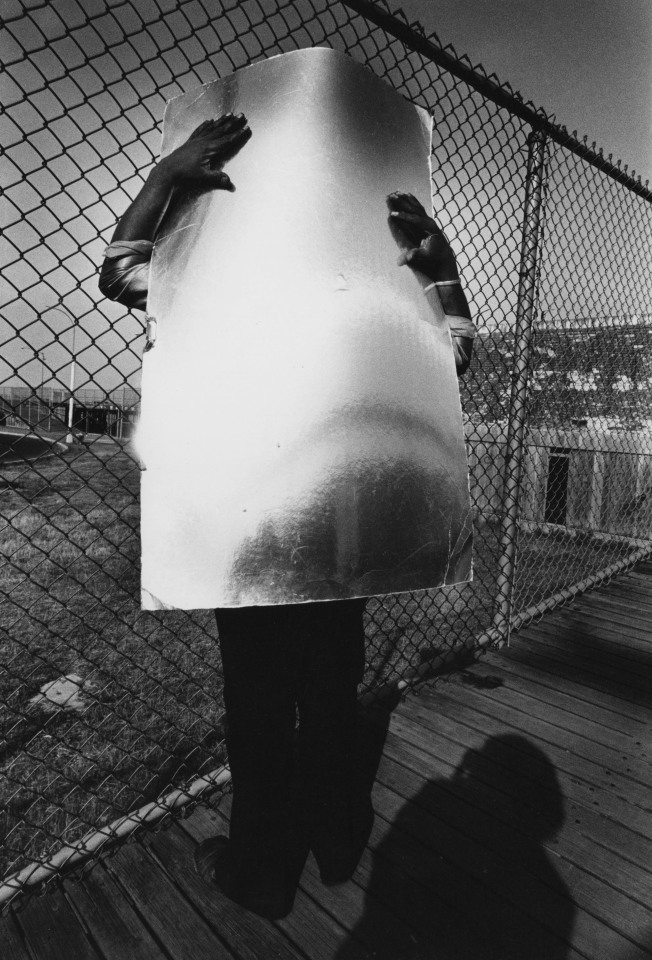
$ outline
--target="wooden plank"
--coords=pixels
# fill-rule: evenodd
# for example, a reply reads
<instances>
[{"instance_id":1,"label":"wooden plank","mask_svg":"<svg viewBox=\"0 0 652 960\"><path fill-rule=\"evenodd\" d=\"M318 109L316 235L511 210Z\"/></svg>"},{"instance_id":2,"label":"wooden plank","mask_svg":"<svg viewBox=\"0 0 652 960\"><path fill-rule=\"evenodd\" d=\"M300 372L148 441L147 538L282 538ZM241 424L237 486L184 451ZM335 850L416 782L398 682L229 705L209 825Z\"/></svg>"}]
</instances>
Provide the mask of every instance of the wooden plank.
<instances>
[{"instance_id":1,"label":"wooden plank","mask_svg":"<svg viewBox=\"0 0 652 960\"><path fill-rule=\"evenodd\" d=\"M537 645L541 650L554 651L554 655L571 662L581 671L602 681L608 678L614 692L623 699L645 706L650 704L650 681L637 670L630 670L628 664L616 662L607 663L584 645L575 643L571 634L543 621L528 628L528 636L536 639ZM520 635L517 642L524 642Z\"/></svg>"},{"instance_id":2,"label":"wooden plank","mask_svg":"<svg viewBox=\"0 0 652 960\"><path fill-rule=\"evenodd\" d=\"M145 920L159 941L163 943L173 960L232 960L233 955L220 940L202 917L169 879L167 875L148 854L144 846L139 843L127 843L106 863L109 872L127 895L132 905Z\"/></svg>"},{"instance_id":3,"label":"wooden plank","mask_svg":"<svg viewBox=\"0 0 652 960\"><path fill-rule=\"evenodd\" d=\"M490 681L494 677L509 683L516 689L530 692L532 696L545 702L553 703L605 728L636 740L647 734L648 727L642 720L622 715L610 708L608 698L602 696L599 704L595 702L595 694L592 700L585 700L586 691L580 684L544 673L513 657L489 653L464 672Z\"/></svg>"},{"instance_id":4,"label":"wooden plank","mask_svg":"<svg viewBox=\"0 0 652 960\"><path fill-rule=\"evenodd\" d=\"M338 955L338 951L346 949L346 957L352 960L366 960L368 954L360 945L352 941L349 932L334 918L326 912L318 908L314 902L303 890L299 889L296 896L293 911L287 918L274 922L290 941L311 960L331 960ZM221 806L219 810L211 810L213 828L207 825L204 815L205 811L200 806L191 817L181 824L194 840L199 841L217 832L226 833L228 823ZM220 824L218 829L213 829L216 822ZM227 805L229 798L224 798Z\"/></svg>"},{"instance_id":5,"label":"wooden plank","mask_svg":"<svg viewBox=\"0 0 652 960\"><path fill-rule=\"evenodd\" d=\"M549 677L551 682L559 682L572 683L578 691L578 697L582 696L591 703L599 698L600 704L608 704L609 708L623 717L647 724L650 712L647 706L633 703L615 694L610 683L588 675L574 664L570 658L559 658L554 651L537 647L535 639L523 634L511 641L510 646L500 653L508 660L526 665L539 672L542 678Z\"/></svg>"},{"instance_id":6,"label":"wooden plank","mask_svg":"<svg viewBox=\"0 0 652 960\"><path fill-rule=\"evenodd\" d=\"M377 869L377 858L368 847L364 852L353 880L336 887L327 887L321 883L314 857L310 857L301 879L301 888L315 904L332 917L349 933L350 938L345 942L343 955L348 957L362 949L364 958L376 955L392 956L397 960L407 954L400 948L409 942L413 953L415 933L421 931L423 936L432 937L433 891L420 886L409 874L410 857L403 852L401 863L394 862L391 871L391 882L383 897L379 897L379 875ZM468 914L466 905L461 905L452 892L437 890L438 901L446 904L445 917L448 923L450 939L458 946L459 931L468 927ZM396 912L398 891L404 892L410 883L410 922L408 931L400 914ZM391 829L391 825L377 816L369 846L376 846L382 842ZM476 951L482 951L482 942L465 933L463 940L466 947L472 943ZM441 947L444 930L444 916L440 915L437 924L437 943ZM221 806L228 813L229 797ZM370 895L368 888L370 882L375 892ZM227 830L226 819L221 830ZM401 869L404 864L409 873Z\"/></svg>"},{"instance_id":7,"label":"wooden plank","mask_svg":"<svg viewBox=\"0 0 652 960\"><path fill-rule=\"evenodd\" d=\"M469 928L468 918L453 901L454 895L450 889L439 891L436 901L432 889L415 875L415 860L410 851L408 842L402 845L400 858L389 859L383 855L382 850L393 825L377 814L370 840L371 847L363 853L354 880L333 888L325 887L320 881L314 860L310 858L302 878L302 886L310 896L349 930L351 939L359 943L366 957L401 958L414 955L420 944L432 944L436 928L438 950L457 957L461 949L460 939L467 945L472 944L476 956L482 949L481 941L472 933L459 934ZM348 958L348 949L344 949L344 956Z\"/></svg>"},{"instance_id":8,"label":"wooden plank","mask_svg":"<svg viewBox=\"0 0 652 960\"><path fill-rule=\"evenodd\" d=\"M171 877L240 960L258 960L262 957L272 957L276 960L301 960L302 956L273 924L239 906L220 894L216 889L212 889L199 877L194 868L193 853L196 843L189 834L175 824L170 830L156 835L148 840L148 845ZM200 808L190 819L201 826L204 839L226 831L224 823L211 815L211 811Z\"/></svg>"},{"instance_id":9,"label":"wooden plank","mask_svg":"<svg viewBox=\"0 0 652 960\"><path fill-rule=\"evenodd\" d=\"M406 798L446 826L437 828L456 838L458 847L467 842L468 854L480 863L489 864L493 888L530 916L544 928L555 928L555 912L565 908L550 896L550 887L587 914L584 925L598 929L591 932L591 940L603 937L602 924L643 946L652 913L648 906L652 893L652 877L647 877L643 903L634 901L630 896L587 871L584 866L571 863L559 857L551 858L537 837L517 831L510 822L508 804L504 806L505 817L502 821L469 800L463 787L453 795L446 790L445 781L434 780L427 784L404 768L396 765L394 782L391 789L381 784L375 794L384 815L392 811L392 802L397 803L403 820L407 809L402 803ZM424 836L430 832L432 821L415 812L415 823L420 820ZM496 877L505 880L506 887L496 886ZM594 918L598 923L594 926L588 918ZM575 940L578 950L584 945Z\"/></svg>"},{"instance_id":10,"label":"wooden plank","mask_svg":"<svg viewBox=\"0 0 652 960\"><path fill-rule=\"evenodd\" d=\"M126 900L121 890L107 872L102 862L95 864L91 872L85 874L81 881L67 881L65 885L69 898L81 916L103 956L115 960L166 960L170 956L160 948L141 919Z\"/></svg>"},{"instance_id":11,"label":"wooden plank","mask_svg":"<svg viewBox=\"0 0 652 960\"><path fill-rule=\"evenodd\" d=\"M650 586L650 577L646 576L642 578L635 575L628 575L597 586L581 595L581 599L587 603L592 603L597 610L604 600L614 599L620 601L624 598L630 598L632 611L644 612L646 608L652 601L652 590Z\"/></svg>"},{"instance_id":12,"label":"wooden plank","mask_svg":"<svg viewBox=\"0 0 652 960\"><path fill-rule=\"evenodd\" d=\"M314 863L309 863L302 878L302 887L316 903L334 916L341 925L350 931L352 938L361 941L362 956L369 957L369 950L382 956L403 957L406 953L390 952L410 944L414 949L415 933L420 932L431 940L436 929L437 943L441 947L445 929L452 946L461 949L460 940L466 951L458 956L469 956L465 949L472 945L481 956L482 944L475 936L469 934L468 905L469 896L475 890L474 918L477 924L481 905L485 915L485 934L494 929L497 911L507 909L504 901L486 888L485 884L459 871L457 886L436 884L436 890L420 888L413 883L410 889L408 923L395 913L396 906L406 901L396 894L405 893L406 879L416 856L406 853L406 846L417 851L416 859L432 864L432 856L426 853L425 858L420 844L408 837L402 837L400 863L393 862L390 870L380 871L380 876L391 877L384 901L378 901L379 876L376 856L366 852L356 873L358 883L351 882L339 888L327 888L320 883ZM392 829L392 824L378 817L372 836L372 846L383 842ZM445 911L437 915L432 894L436 894L436 902L445 904ZM347 940L343 956L349 957L354 948L352 940ZM375 892L370 896L359 884L366 879ZM510 907L510 925L513 930L518 924ZM461 912L459 895L463 888L466 899ZM402 865L409 871L397 882L397 877ZM537 932L540 937L543 932L537 927ZM437 919L433 929L433 920L436 915Z\"/></svg>"},{"instance_id":13,"label":"wooden plank","mask_svg":"<svg viewBox=\"0 0 652 960\"><path fill-rule=\"evenodd\" d=\"M279 927L313 960L330 960L334 957L346 956L347 960L367 960L368 952L364 947L337 919L327 912L318 908L316 904L301 888L297 894L294 910L288 917L278 922Z\"/></svg>"},{"instance_id":14,"label":"wooden plank","mask_svg":"<svg viewBox=\"0 0 652 960\"><path fill-rule=\"evenodd\" d=\"M530 917L519 915L512 904L493 889L484 874L478 878L453 861L446 860L416 836L401 829L400 822L407 806L402 798L387 792L383 796L377 789L374 798L377 813L369 849L363 855L356 876L366 890L366 896L354 933L369 951L368 955L400 960L409 956L431 956L434 947L437 956L463 958L507 955L520 957L541 955L531 949L532 940L550 947L553 940L555 952L544 955L579 958L579 954L567 944L557 931L551 932ZM331 891L325 890L311 874L309 865L302 881L315 897L328 898L331 908L339 916L350 912L349 900L353 883Z\"/></svg>"},{"instance_id":15,"label":"wooden plank","mask_svg":"<svg viewBox=\"0 0 652 960\"><path fill-rule=\"evenodd\" d=\"M600 588L600 595L607 597L616 597L625 595L631 597L637 608L644 609L652 600L652 593L650 592L649 577L642 580L632 577L625 580L614 580Z\"/></svg>"},{"instance_id":16,"label":"wooden plank","mask_svg":"<svg viewBox=\"0 0 652 960\"><path fill-rule=\"evenodd\" d=\"M609 631L609 639L623 651L631 647L634 651L641 651L650 656L652 644L652 633L650 629L649 614L647 610L642 616L633 616L631 605L626 598L600 597L600 604L588 598L586 594L582 594L566 607L552 615L561 619L588 619L599 630L606 627ZM621 614L625 616L628 629L626 634L622 632Z\"/></svg>"},{"instance_id":17,"label":"wooden plank","mask_svg":"<svg viewBox=\"0 0 652 960\"><path fill-rule=\"evenodd\" d=\"M606 641L614 648L614 652L620 652L625 659L649 663L651 655L651 640L648 626L640 620L634 620L622 611L615 610L605 603L600 612L593 607L588 608L578 603L571 615L569 611L568 621L574 625L581 625Z\"/></svg>"},{"instance_id":18,"label":"wooden plank","mask_svg":"<svg viewBox=\"0 0 652 960\"><path fill-rule=\"evenodd\" d=\"M400 743L390 742L379 770L379 782L408 798L414 797L418 778L422 780L427 769L430 780L435 776L437 784L450 798L450 802L465 806L470 804L480 812L477 816L484 818L486 830L491 830L491 819L500 821L502 830L512 830L513 836L504 839L504 849L519 857L520 834L540 841L551 854L591 873L603 883L649 907L652 897L652 875L649 861L643 866L637 866L600 844L598 834L577 832L571 809L566 809L560 796L550 796L549 790L543 783L536 797L537 807L532 806L532 785L518 775L503 777L499 770L491 770L478 764L477 777L474 763L473 773L461 775L458 767L431 755L425 757L412 747L409 756L402 752ZM554 825L547 815L551 807L559 811L559 823ZM527 805L521 801L529 798ZM635 834L631 841L639 839Z\"/></svg>"},{"instance_id":19,"label":"wooden plank","mask_svg":"<svg viewBox=\"0 0 652 960\"><path fill-rule=\"evenodd\" d=\"M619 594L601 595L599 604L589 602L581 596L571 605L587 612L591 612L596 620L601 620L605 626L627 628L632 631L633 636L644 643L649 637L648 622L652 607L646 603L643 607L630 592L623 592Z\"/></svg>"},{"instance_id":20,"label":"wooden plank","mask_svg":"<svg viewBox=\"0 0 652 960\"><path fill-rule=\"evenodd\" d=\"M437 691L425 690L418 699L425 707L425 717L432 716L427 706L431 701L437 716L444 712L454 721L457 710L457 718L479 730L492 731L509 728L539 743L549 756L563 758L571 754L571 759L557 768L575 776L579 776L587 782L610 790L647 810L652 810L652 796L646 788L650 778L650 764L596 744L590 737L578 735L555 723L540 718L525 710L515 708L498 696L491 696L491 691L483 691L453 683L438 686ZM409 716L419 717L421 709L420 704L409 702L404 710Z\"/></svg>"},{"instance_id":21,"label":"wooden plank","mask_svg":"<svg viewBox=\"0 0 652 960\"><path fill-rule=\"evenodd\" d=\"M648 668L652 663L652 645L649 628L641 626L640 622L636 625L627 623L621 618L614 617L604 607L600 616L591 608L585 608L579 603L564 612L564 616L545 618L546 625L558 627L563 634L569 633L572 637L598 651L600 655L610 656L630 665L636 663Z\"/></svg>"},{"instance_id":22,"label":"wooden plank","mask_svg":"<svg viewBox=\"0 0 652 960\"><path fill-rule=\"evenodd\" d=\"M531 691L527 686L517 689L517 684L511 680L494 689L471 685L470 690L472 695L509 708L505 716L518 720L514 711L519 711L528 717L539 721L547 727L551 725L573 736L573 751L617 770L622 774L652 786L652 766L647 758L652 756L652 738L648 730L645 739L636 740L632 735L620 734L576 714L566 707L557 706L551 699L539 700L532 696ZM464 683L464 677L481 675L480 669L451 677L445 688L447 693L456 687L463 697L469 689L469 685Z\"/></svg>"},{"instance_id":23,"label":"wooden plank","mask_svg":"<svg viewBox=\"0 0 652 960\"><path fill-rule=\"evenodd\" d=\"M634 571L632 571L627 578L615 578L606 585L607 589L622 586L628 589L634 589L640 592L641 596L648 599L652 598L652 587L650 583L651 577L649 573L644 574Z\"/></svg>"},{"instance_id":24,"label":"wooden plank","mask_svg":"<svg viewBox=\"0 0 652 960\"><path fill-rule=\"evenodd\" d=\"M609 590L612 586L621 584L625 586L636 585L642 590L646 590L649 595L652 595L652 586L650 582L652 575L652 570L648 564L647 568L637 566L614 578L605 583L600 589Z\"/></svg>"},{"instance_id":25,"label":"wooden plank","mask_svg":"<svg viewBox=\"0 0 652 960\"><path fill-rule=\"evenodd\" d=\"M570 651L558 645L548 643L546 633L539 630L538 626L530 625L526 633L521 632L510 643L510 651L527 651L528 655L538 662L542 662L542 668L549 669L542 661L562 667L564 675L569 676L586 686L600 692L604 692L622 701L621 712L636 716L642 716L649 711L649 696L642 691L636 691L630 686L622 685L613 676L613 672L593 669L590 659L578 657L574 651Z\"/></svg>"},{"instance_id":26,"label":"wooden plank","mask_svg":"<svg viewBox=\"0 0 652 960\"><path fill-rule=\"evenodd\" d=\"M431 700L438 714L443 708L450 717L466 721L489 733L509 728L538 742L558 769L611 793L652 813L652 794L649 788L651 770L650 765L596 744L588 738L574 734L559 726L512 707L505 701L490 696L472 688L461 689L459 685L447 684L436 692L425 691L420 700ZM421 716L419 706L414 709L410 703L405 710L412 716Z\"/></svg>"},{"instance_id":27,"label":"wooden plank","mask_svg":"<svg viewBox=\"0 0 652 960\"><path fill-rule=\"evenodd\" d=\"M84 929L60 888L52 883L44 895L38 897L32 896L27 899L24 908L15 916L21 928L24 940L36 960L98 960L98 953L93 949Z\"/></svg>"},{"instance_id":28,"label":"wooden plank","mask_svg":"<svg viewBox=\"0 0 652 960\"><path fill-rule=\"evenodd\" d=\"M550 825L546 823L545 810L553 801L543 787L539 796L544 812L534 810L518 802L518 794L521 789L518 776L505 778L489 764L476 763L473 776L460 776L460 767L433 755L428 755L396 739L388 739L386 750L378 772L378 781L409 799L416 791L415 780L409 781L407 787L400 768L405 768L422 781L437 776L444 790L459 801L469 803L501 821L504 827L513 828L516 843L519 832L541 840L542 847L554 856L562 858L579 868L588 871L614 888L645 905L652 903L652 876L650 872L651 859L645 859L646 852L639 849L641 839L635 834L625 839L642 854L644 866L632 863L616 852L601 845L598 839L601 821L594 817L593 828L586 832L578 831L574 805L564 804L564 820L556 834L550 834Z\"/></svg>"},{"instance_id":29,"label":"wooden plank","mask_svg":"<svg viewBox=\"0 0 652 960\"><path fill-rule=\"evenodd\" d=\"M548 629L552 628L570 638L581 627L585 633L590 633L596 642L601 642L605 651L611 649L615 655L622 650L629 635L636 637L636 627L619 623L612 611L605 606L601 613L585 610L578 603L572 615L569 610L568 616L563 616L559 613L552 614L528 625L523 632L528 633L530 629L542 627ZM649 663L649 653L644 649L637 652L638 656ZM646 634L639 630L639 640L647 646ZM633 649L627 641L626 648L628 652ZM628 656L628 662L636 657Z\"/></svg>"},{"instance_id":30,"label":"wooden plank","mask_svg":"<svg viewBox=\"0 0 652 960\"><path fill-rule=\"evenodd\" d=\"M652 670L649 663L639 662L621 657L609 641L595 636L583 626L577 627L566 625L562 627L553 623L537 625L532 634L542 646L551 647L573 657L578 665L584 666L595 675L610 679L613 685L618 686L617 693L623 698L645 704L652 686Z\"/></svg>"},{"instance_id":31,"label":"wooden plank","mask_svg":"<svg viewBox=\"0 0 652 960\"><path fill-rule=\"evenodd\" d=\"M377 794L383 814L393 822L392 839L401 854L401 830L417 841L420 859L427 873L426 882L436 891L446 890L460 900L465 900L471 919L484 906L488 911L497 930L511 925L524 952L506 955L530 956L551 957L564 955L558 941L571 941L578 951L597 960L610 960L631 949L634 956L641 958L646 954L621 934L591 914L575 909L573 895L550 862L536 845L531 848L523 843L520 860L510 860L498 851L505 832L497 831L496 850L488 849L478 838L469 836L470 824L466 821L460 829L453 825L454 816L444 805L435 785L431 799L422 792L410 802L380 787ZM430 800L439 809L434 816L427 810ZM425 784L424 791L429 794L432 785Z\"/></svg>"},{"instance_id":32,"label":"wooden plank","mask_svg":"<svg viewBox=\"0 0 652 960\"><path fill-rule=\"evenodd\" d=\"M428 717L424 708L415 715L411 710L408 716L405 703L399 715L392 717L392 729L400 736L420 747L427 749L427 741L439 732L453 740L459 739L467 749L481 751L490 738L507 734L521 735L520 731L469 711L465 717L457 716L458 704L442 699L436 704L436 713ZM650 834L650 814L631 804L611 791L603 792L596 789L595 785L577 776L574 771L574 758L565 756L563 751L553 751L547 746L545 752L549 760L555 765L560 776L560 785L563 795L616 820L634 832L648 838ZM505 758L512 757L514 765L518 766L521 758L520 750L505 748ZM561 756L563 764L556 762Z\"/></svg>"},{"instance_id":33,"label":"wooden plank","mask_svg":"<svg viewBox=\"0 0 652 960\"><path fill-rule=\"evenodd\" d=\"M415 953L417 939L427 945L428 954L436 939L437 949L448 957L482 956L487 942L469 929L468 898L474 882L465 876L466 902L462 903L454 890L438 885L436 891L425 885L415 864L424 859L420 844L402 834L399 857L388 858L383 854L394 825L377 812L369 844L363 854L351 882L333 887L327 887L321 883L314 858L310 856L301 879L301 886L315 902L338 920L365 949L364 957L381 956L399 959ZM490 906L482 886L476 892L486 911ZM491 929L494 925L495 914L491 912ZM474 924L478 923L479 913L475 911ZM374 801L378 812L377 795Z\"/></svg>"},{"instance_id":34,"label":"wooden plank","mask_svg":"<svg viewBox=\"0 0 652 960\"><path fill-rule=\"evenodd\" d=\"M592 634L608 642L611 647L625 659L649 664L652 658L652 641L649 625L644 621L625 613L625 603L622 610L603 602L599 611L593 606L582 603L581 598L564 612L564 616L546 618L546 622L557 622L570 625L575 629L580 626L590 630Z\"/></svg>"},{"instance_id":35,"label":"wooden plank","mask_svg":"<svg viewBox=\"0 0 652 960\"><path fill-rule=\"evenodd\" d=\"M423 777L431 778L435 769L433 762L442 761L457 771L465 769L469 750L474 750L473 764L475 778L481 782L483 791L497 789L503 793L502 781L510 782L522 772L518 754L511 765L506 756L507 768L506 772L492 759L485 757L480 749L457 743L445 737L418 728L421 738L407 727L411 740L390 731L386 738L385 752L388 757L417 770ZM648 874L652 861L652 842L620 823L606 818L573 794L573 784L569 790L562 781L559 785L561 792L568 830L592 843L598 843ZM542 783L540 787L541 797L548 798L548 788ZM554 796L545 801L549 803L556 801Z\"/></svg>"},{"instance_id":36,"label":"wooden plank","mask_svg":"<svg viewBox=\"0 0 652 960\"><path fill-rule=\"evenodd\" d=\"M585 594L588 597L595 597L596 604L599 604L599 599L603 594L607 595L615 590L630 591L639 595L643 600L652 598L652 586L651 582L652 578L650 574L633 571L631 571L602 584Z\"/></svg>"},{"instance_id":37,"label":"wooden plank","mask_svg":"<svg viewBox=\"0 0 652 960\"><path fill-rule=\"evenodd\" d=\"M652 589L650 585L650 576L641 577L634 574L629 577L625 580L616 579L605 585L601 592L608 596L621 596L625 594L635 597L642 606L648 605L652 604Z\"/></svg>"},{"instance_id":38,"label":"wooden plank","mask_svg":"<svg viewBox=\"0 0 652 960\"><path fill-rule=\"evenodd\" d=\"M23 941L20 928L14 914L14 908L12 908L0 917L0 955L8 960L32 960Z\"/></svg>"}]
</instances>

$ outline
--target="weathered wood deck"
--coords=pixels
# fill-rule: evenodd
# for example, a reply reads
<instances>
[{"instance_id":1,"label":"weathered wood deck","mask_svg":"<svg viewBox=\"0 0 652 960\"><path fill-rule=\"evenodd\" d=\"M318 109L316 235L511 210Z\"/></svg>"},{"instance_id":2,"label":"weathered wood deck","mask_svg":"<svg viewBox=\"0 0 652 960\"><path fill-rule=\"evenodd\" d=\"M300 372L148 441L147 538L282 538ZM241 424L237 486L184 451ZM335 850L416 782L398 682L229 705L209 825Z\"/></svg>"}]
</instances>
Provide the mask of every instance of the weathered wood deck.
<instances>
[{"instance_id":1,"label":"weathered wood deck","mask_svg":"<svg viewBox=\"0 0 652 960\"><path fill-rule=\"evenodd\" d=\"M356 958L473 960L633 960L652 956L652 741L650 731L652 676L652 563L638 569L516 635L509 650L490 654L460 675L411 696L392 713L373 790L377 819L370 845L352 882L337 888L323 888L309 860L292 915L277 924L262 920L211 893L192 872L192 848L197 841L225 827L228 803L215 810L201 808L169 830L128 845L93 868L81 881L68 880L47 896L27 898L0 923L0 953L5 960L259 960L270 957L315 960L352 960Z\"/></svg>"}]
</instances>

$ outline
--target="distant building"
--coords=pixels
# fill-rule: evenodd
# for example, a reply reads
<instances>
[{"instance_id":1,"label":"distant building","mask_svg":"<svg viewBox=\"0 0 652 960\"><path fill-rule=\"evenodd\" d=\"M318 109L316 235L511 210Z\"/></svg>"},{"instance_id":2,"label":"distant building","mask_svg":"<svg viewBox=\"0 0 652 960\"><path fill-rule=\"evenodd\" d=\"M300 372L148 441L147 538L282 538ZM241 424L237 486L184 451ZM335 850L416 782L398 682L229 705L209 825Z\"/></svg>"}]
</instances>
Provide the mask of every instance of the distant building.
<instances>
[{"instance_id":1,"label":"distant building","mask_svg":"<svg viewBox=\"0 0 652 960\"><path fill-rule=\"evenodd\" d=\"M105 434L119 440L128 439L132 434L139 415L140 405L140 396L133 388L124 387L110 392L95 388L84 388L75 391L74 396L72 426L73 434ZM35 432L59 435L68 433L69 391L63 388L51 387L35 388L24 386L0 386L0 425L28 428Z\"/></svg>"},{"instance_id":2,"label":"distant building","mask_svg":"<svg viewBox=\"0 0 652 960\"><path fill-rule=\"evenodd\" d=\"M652 431L647 427L623 430L599 421L584 421L568 427L534 427L527 432L524 451L519 515L522 525L543 528L560 526L581 532L636 539L649 539L652 528ZM471 493L479 518L498 519L502 513L507 429L503 422L485 425L467 424Z\"/></svg>"}]
</instances>

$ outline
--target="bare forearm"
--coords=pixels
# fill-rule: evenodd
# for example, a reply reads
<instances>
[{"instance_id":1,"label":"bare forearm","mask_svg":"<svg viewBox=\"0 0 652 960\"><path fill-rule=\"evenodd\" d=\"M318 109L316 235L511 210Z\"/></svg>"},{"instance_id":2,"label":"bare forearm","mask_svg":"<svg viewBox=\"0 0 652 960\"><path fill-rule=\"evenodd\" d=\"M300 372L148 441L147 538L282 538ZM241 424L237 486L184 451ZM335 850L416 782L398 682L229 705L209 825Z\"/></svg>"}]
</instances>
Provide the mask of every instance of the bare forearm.
<instances>
[{"instance_id":1,"label":"bare forearm","mask_svg":"<svg viewBox=\"0 0 652 960\"><path fill-rule=\"evenodd\" d=\"M227 160L232 159L252 136L244 114L226 114L218 119L205 121L196 128L187 141L163 158L151 173L141 191L120 220L111 241L155 240L158 228L176 186L199 186L205 189L233 190L234 186L222 168Z\"/></svg>"},{"instance_id":2,"label":"bare forearm","mask_svg":"<svg viewBox=\"0 0 652 960\"><path fill-rule=\"evenodd\" d=\"M467 299L463 289L459 283L454 285L440 286L436 287L443 310L446 315L464 317L472 320L471 313Z\"/></svg>"},{"instance_id":3,"label":"bare forearm","mask_svg":"<svg viewBox=\"0 0 652 960\"><path fill-rule=\"evenodd\" d=\"M163 160L150 174L140 192L119 221L112 236L112 241L155 240L157 231L173 192L173 181L167 171Z\"/></svg>"}]
</instances>

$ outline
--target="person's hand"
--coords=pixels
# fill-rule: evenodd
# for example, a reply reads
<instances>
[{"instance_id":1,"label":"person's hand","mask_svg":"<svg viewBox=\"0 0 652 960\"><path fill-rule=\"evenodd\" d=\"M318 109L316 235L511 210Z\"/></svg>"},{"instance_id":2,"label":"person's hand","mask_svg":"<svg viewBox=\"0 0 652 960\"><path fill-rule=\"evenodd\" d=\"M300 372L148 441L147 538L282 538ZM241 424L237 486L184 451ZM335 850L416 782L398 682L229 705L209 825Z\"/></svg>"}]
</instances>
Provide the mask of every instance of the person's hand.
<instances>
[{"instance_id":1,"label":"person's hand","mask_svg":"<svg viewBox=\"0 0 652 960\"><path fill-rule=\"evenodd\" d=\"M252 135L244 114L233 115L228 113L214 120L207 120L200 124L182 145L160 161L156 172L173 186L182 185L234 191L235 188L227 174L223 172L223 166L239 152Z\"/></svg>"},{"instance_id":2,"label":"person's hand","mask_svg":"<svg viewBox=\"0 0 652 960\"><path fill-rule=\"evenodd\" d=\"M411 194L396 192L387 196L387 204L390 211L389 222L392 233L402 252L398 260L399 265L406 264L436 282L458 279L459 275L454 253L444 233L434 219L428 215L419 201Z\"/></svg>"}]
</instances>

